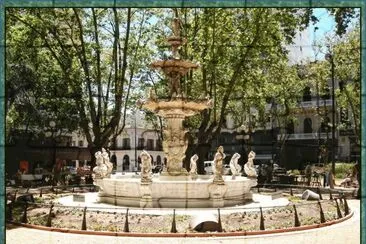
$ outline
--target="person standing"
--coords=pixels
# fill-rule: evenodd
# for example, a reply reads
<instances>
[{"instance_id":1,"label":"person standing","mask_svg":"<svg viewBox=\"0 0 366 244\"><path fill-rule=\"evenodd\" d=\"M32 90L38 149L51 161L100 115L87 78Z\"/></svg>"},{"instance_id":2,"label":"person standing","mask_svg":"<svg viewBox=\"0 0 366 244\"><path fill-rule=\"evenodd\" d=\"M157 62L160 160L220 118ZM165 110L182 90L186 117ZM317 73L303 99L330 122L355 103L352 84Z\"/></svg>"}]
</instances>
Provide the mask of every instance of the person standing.
<instances>
[{"instance_id":1,"label":"person standing","mask_svg":"<svg viewBox=\"0 0 366 244\"><path fill-rule=\"evenodd\" d=\"M306 165L305 169L306 185L309 186L310 186L312 174L312 167L310 163L307 163L307 167Z\"/></svg>"},{"instance_id":2,"label":"person standing","mask_svg":"<svg viewBox=\"0 0 366 244\"><path fill-rule=\"evenodd\" d=\"M361 175L360 171L361 172L360 164L357 160L356 163L353 167L352 174L352 178L355 178L356 179L358 184L358 188L356 196L357 199L360 199L361 197Z\"/></svg>"}]
</instances>

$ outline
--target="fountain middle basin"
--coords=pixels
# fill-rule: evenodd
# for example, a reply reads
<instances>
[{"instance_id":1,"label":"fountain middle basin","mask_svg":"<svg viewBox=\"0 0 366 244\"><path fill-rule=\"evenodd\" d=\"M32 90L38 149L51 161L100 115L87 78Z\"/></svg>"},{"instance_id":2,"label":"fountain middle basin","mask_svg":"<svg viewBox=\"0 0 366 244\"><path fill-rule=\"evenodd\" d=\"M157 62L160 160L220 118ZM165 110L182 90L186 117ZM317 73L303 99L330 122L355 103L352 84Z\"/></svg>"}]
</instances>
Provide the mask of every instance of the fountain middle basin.
<instances>
[{"instance_id":1,"label":"fountain middle basin","mask_svg":"<svg viewBox=\"0 0 366 244\"><path fill-rule=\"evenodd\" d=\"M257 184L257 180L245 177L238 176L234 179L230 176L224 176L224 184L217 184L213 182L213 176L207 175L199 175L193 179L189 176L159 176L153 177L151 182L141 182L140 176L132 174L126 175L113 175L109 178L97 179L95 183L99 186L99 202L121 206L125 206L147 208L211 208L232 206L244 204L252 201L252 195L249 189Z\"/></svg>"}]
</instances>

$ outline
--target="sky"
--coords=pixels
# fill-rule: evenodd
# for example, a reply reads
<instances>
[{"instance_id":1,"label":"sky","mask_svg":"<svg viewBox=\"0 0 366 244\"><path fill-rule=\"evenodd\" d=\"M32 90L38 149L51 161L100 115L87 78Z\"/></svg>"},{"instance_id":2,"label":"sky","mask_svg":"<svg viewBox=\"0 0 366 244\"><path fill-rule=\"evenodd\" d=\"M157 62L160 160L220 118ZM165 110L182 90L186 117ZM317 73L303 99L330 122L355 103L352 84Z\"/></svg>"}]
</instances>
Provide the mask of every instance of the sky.
<instances>
[{"instance_id":1,"label":"sky","mask_svg":"<svg viewBox=\"0 0 366 244\"><path fill-rule=\"evenodd\" d=\"M290 52L289 57L291 64L295 64L303 62L307 59L314 60L320 60L324 59L324 53L315 51L314 44L322 41L325 36L334 34L336 24L334 20L334 17L330 16L326 9L322 8L314 9L314 14L320 21L314 25L310 24L308 28L301 32L296 35L294 43L290 46L288 48ZM316 26L318 28L315 30Z\"/></svg>"}]
</instances>

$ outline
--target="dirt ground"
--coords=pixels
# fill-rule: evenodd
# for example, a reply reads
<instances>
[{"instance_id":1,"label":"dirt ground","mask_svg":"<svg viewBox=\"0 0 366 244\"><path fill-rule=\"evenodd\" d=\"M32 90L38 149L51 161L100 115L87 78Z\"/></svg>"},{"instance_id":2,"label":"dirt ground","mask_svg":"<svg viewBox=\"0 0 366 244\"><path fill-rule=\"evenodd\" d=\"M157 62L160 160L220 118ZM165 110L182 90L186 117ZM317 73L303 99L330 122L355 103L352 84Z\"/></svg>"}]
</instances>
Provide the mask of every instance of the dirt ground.
<instances>
[{"instance_id":1,"label":"dirt ground","mask_svg":"<svg viewBox=\"0 0 366 244\"><path fill-rule=\"evenodd\" d=\"M129 232L152 233L162 233L170 232L172 226L173 214L168 215L128 214ZM126 214L118 212L104 212L97 210L90 210L88 209L86 213L86 225L88 230L101 231L123 232L126 220ZM260 226L261 216L260 211L225 213L225 209L222 209L220 214L223 231L227 232L259 230ZM52 227L71 229L81 229L83 218L83 209L59 206L55 206L52 210L51 219ZM293 227L295 222L294 206L290 206L267 209L263 208L264 226L266 230ZM299 221L302 226L305 225L320 223L320 208L317 201L305 201L297 196L289 196L290 203L296 204L296 209ZM42 204L48 204L56 197L51 195L44 195L42 198L36 197L35 201L41 204L36 206L31 205L28 209L27 213L28 223L40 225L46 225L49 213L49 205ZM189 225L193 216L185 215L175 215L176 228L179 233L197 232ZM337 210L335 201L326 200L320 202L324 215L326 221L337 219ZM20 221L24 209L20 206L13 209L13 217L16 221ZM341 210L344 213L343 207Z\"/></svg>"}]
</instances>

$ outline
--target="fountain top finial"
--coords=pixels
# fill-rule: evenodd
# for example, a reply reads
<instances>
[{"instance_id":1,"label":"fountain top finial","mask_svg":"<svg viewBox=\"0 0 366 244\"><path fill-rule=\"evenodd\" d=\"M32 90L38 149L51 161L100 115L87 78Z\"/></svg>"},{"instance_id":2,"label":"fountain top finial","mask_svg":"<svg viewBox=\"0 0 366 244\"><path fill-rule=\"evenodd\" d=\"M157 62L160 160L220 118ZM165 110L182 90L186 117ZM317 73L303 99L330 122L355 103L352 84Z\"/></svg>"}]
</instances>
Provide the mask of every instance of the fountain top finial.
<instances>
[{"instance_id":1,"label":"fountain top finial","mask_svg":"<svg viewBox=\"0 0 366 244\"><path fill-rule=\"evenodd\" d=\"M152 68L158 68L162 70L168 79L169 83L170 97L174 98L185 97L181 88L181 77L187 74L190 70L195 69L199 67L198 65L186 60L182 60L180 57L179 50L182 45L187 41L181 37L181 31L182 23L178 16L178 10L173 8L174 14L172 21L172 29L173 35L167 38L167 41L171 47L172 56L166 60L161 60L153 62L151 65Z\"/></svg>"}]
</instances>

